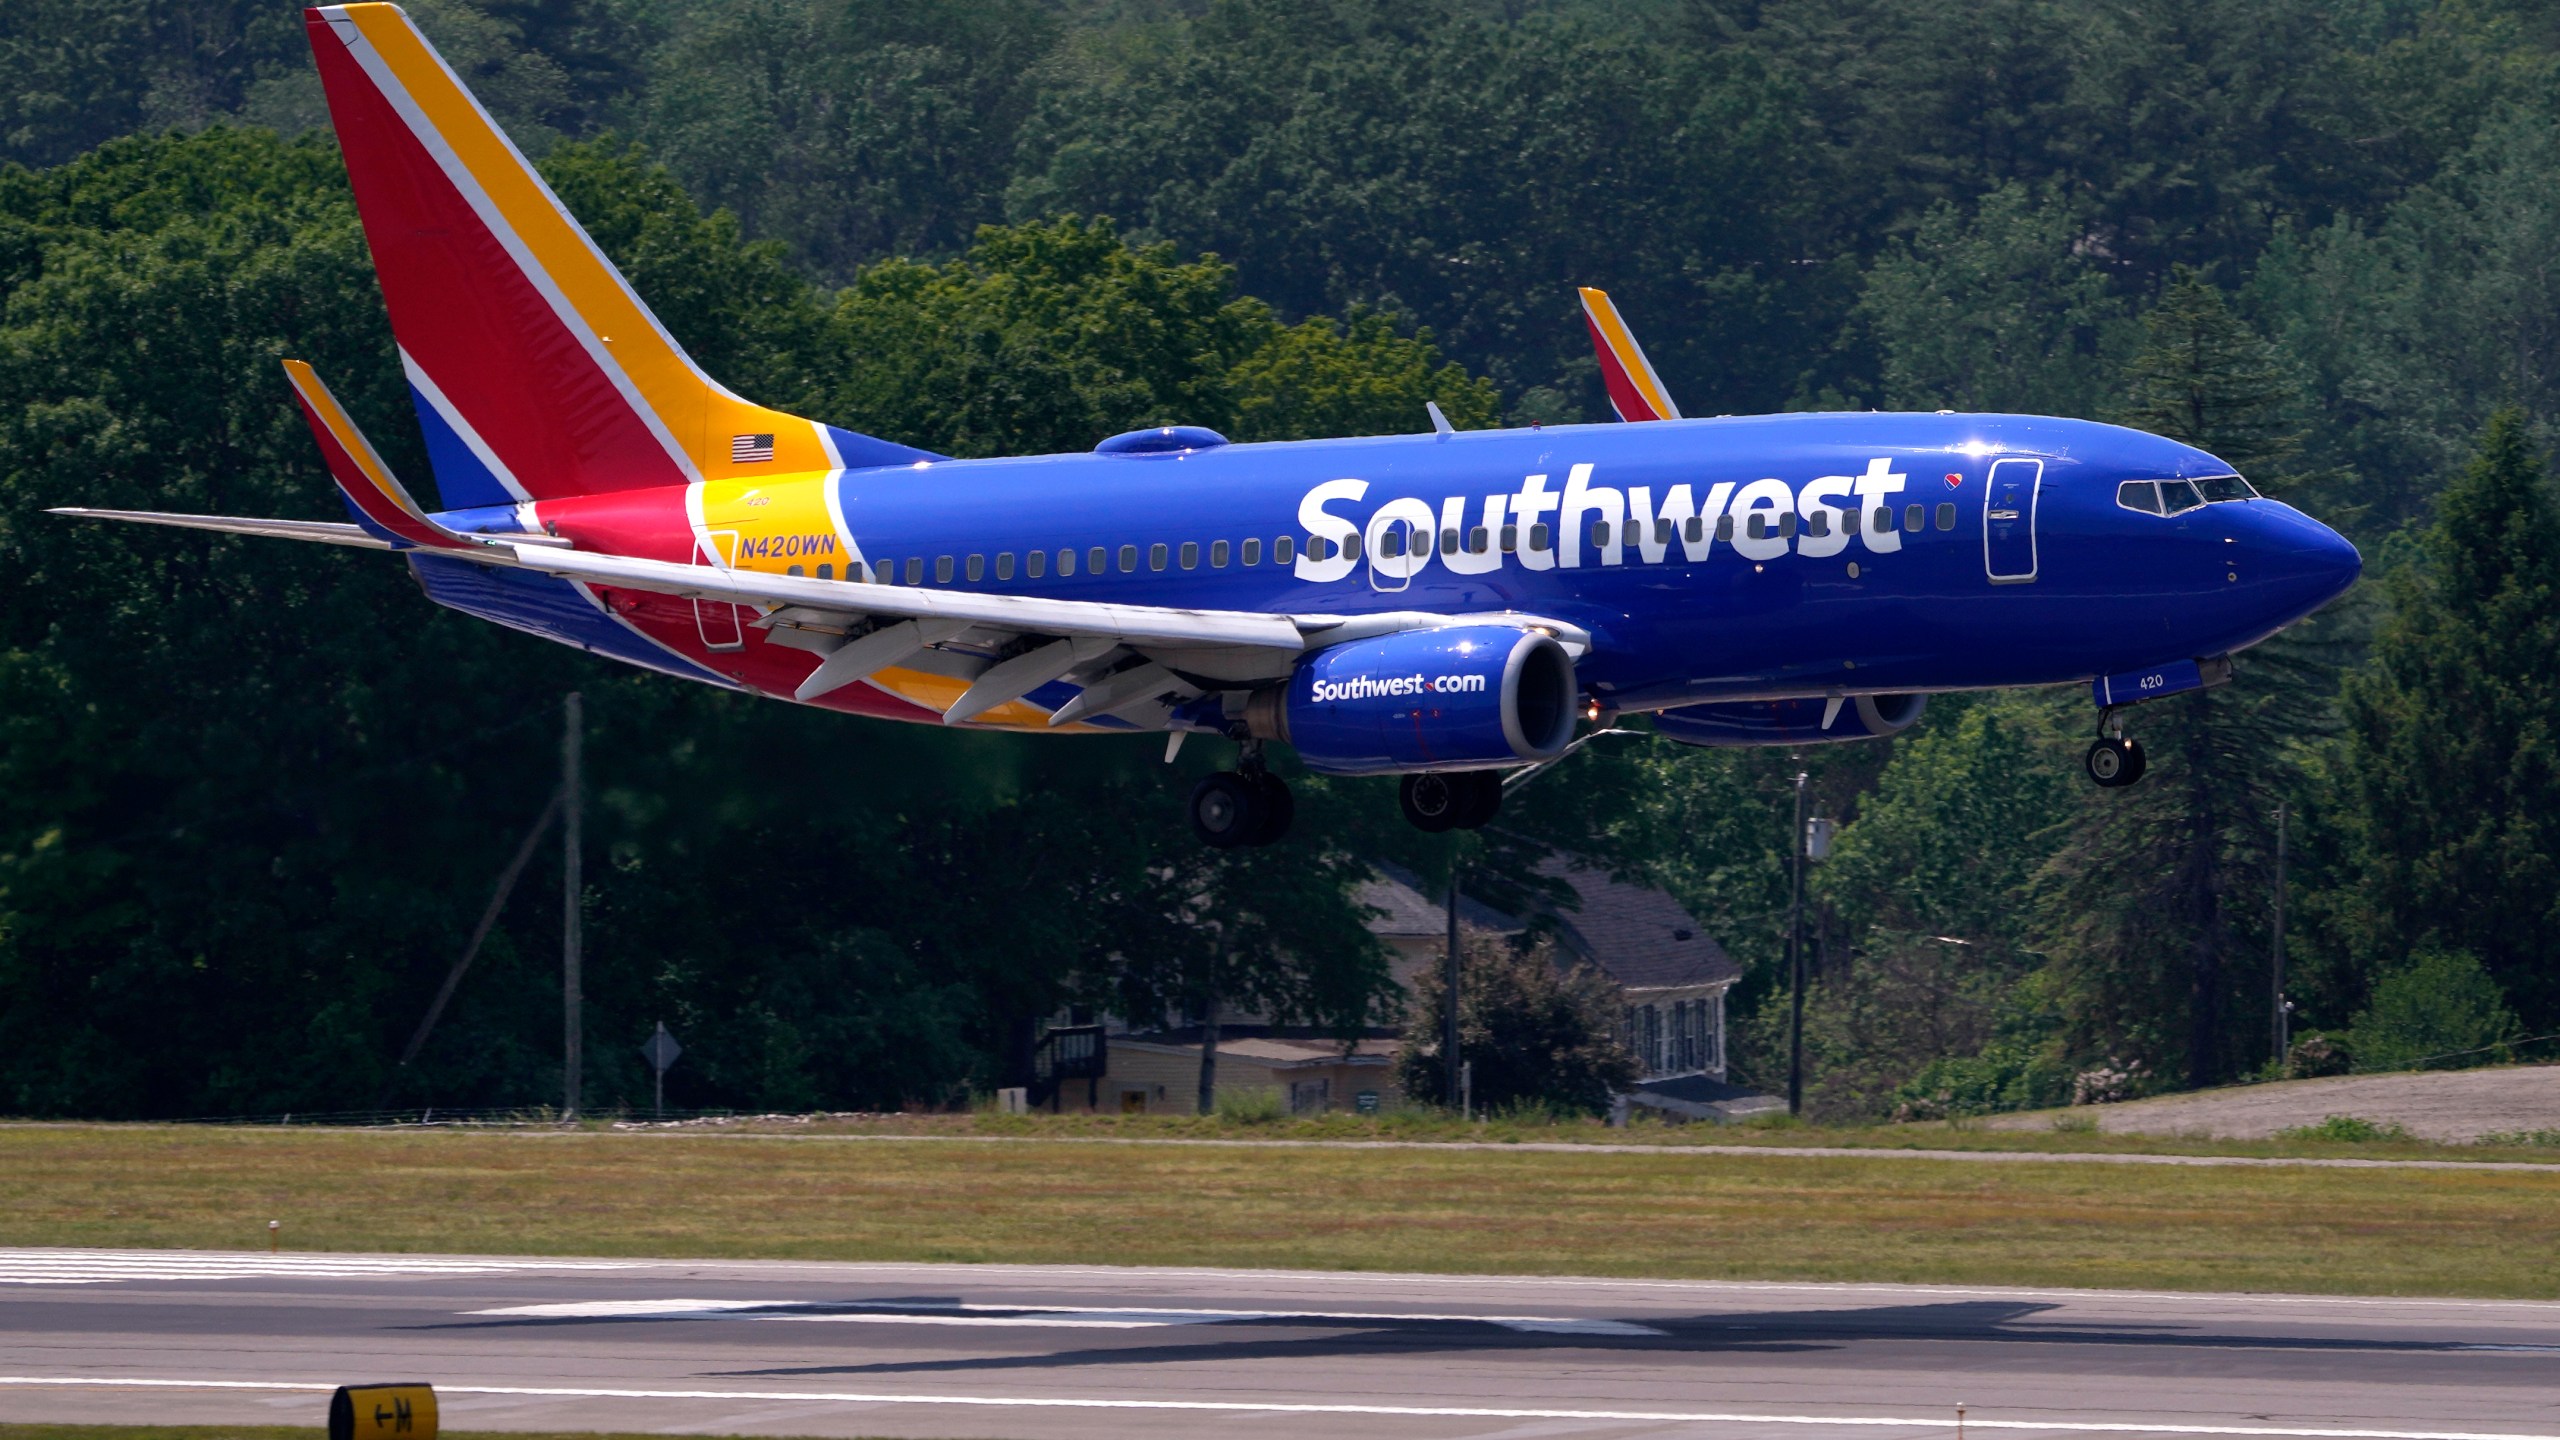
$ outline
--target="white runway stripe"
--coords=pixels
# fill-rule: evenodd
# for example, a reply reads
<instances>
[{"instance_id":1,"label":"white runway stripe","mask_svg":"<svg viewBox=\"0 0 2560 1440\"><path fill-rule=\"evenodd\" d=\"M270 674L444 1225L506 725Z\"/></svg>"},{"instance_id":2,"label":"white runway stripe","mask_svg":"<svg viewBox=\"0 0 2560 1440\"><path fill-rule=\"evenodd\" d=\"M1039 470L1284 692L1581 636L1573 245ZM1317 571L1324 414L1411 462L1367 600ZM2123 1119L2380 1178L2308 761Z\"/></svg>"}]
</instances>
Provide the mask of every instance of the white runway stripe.
<instances>
[{"instance_id":1,"label":"white runway stripe","mask_svg":"<svg viewBox=\"0 0 2560 1440\"><path fill-rule=\"evenodd\" d=\"M530 1260L525 1261L294 1253L34 1249L0 1249L0 1285L82 1285L142 1280L162 1281L249 1278L357 1278L396 1275L463 1275L518 1271L619 1270L637 1267L621 1262Z\"/></svg>"},{"instance_id":2,"label":"white runway stripe","mask_svg":"<svg viewBox=\"0 0 2560 1440\"><path fill-rule=\"evenodd\" d=\"M580 1399L688 1400L1147 1411L1247 1414L1694 1423L1905 1428L1953 1432L1959 1428L1954 1416L1890 1417L1653 1410L1288 1403L838 1392L437 1385L438 1394ZM2103 1421L1985 1419L1976 1414L1963 1421L1966 1429L2094 1434L2267 1437L2271 1440L2560 1440L2560 1436L2537 1433L2208 1425L2131 1418ZM259 1390L326 1393L337 1387L324 1382L0 1376L0 1386Z\"/></svg>"},{"instance_id":3,"label":"white runway stripe","mask_svg":"<svg viewBox=\"0 0 2560 1440\"><path fill-rule=\"evenodd\" d=\"M467 1316L575 1319L733 1319L849 1323L1071 1328L1149 1328L1185 1325L1302 1322L1366 1325L1381 1323L1484 1323L1526 1333L1661 1337L1665 1332L1645 1324L1602 1318L1481 1314L1240 1310L1171 1307L1044 1307L962 1302L928 1303L908 1301L740 1301L664 1299L544 1303L466 1311Z\"/></svg>"}]
</instances>

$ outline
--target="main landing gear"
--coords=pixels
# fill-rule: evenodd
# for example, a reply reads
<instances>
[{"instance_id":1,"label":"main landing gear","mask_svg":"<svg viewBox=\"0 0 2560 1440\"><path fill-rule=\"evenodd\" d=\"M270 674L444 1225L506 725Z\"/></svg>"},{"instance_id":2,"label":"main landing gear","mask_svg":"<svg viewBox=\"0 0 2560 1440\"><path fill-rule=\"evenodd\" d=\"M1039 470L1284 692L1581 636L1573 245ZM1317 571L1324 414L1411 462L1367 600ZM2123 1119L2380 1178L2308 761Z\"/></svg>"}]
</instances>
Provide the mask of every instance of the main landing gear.
<instances>
[{"instance_id":1,"label":"main landing gear","mask_svg":"<svg viewBox=\"0 0 2560 1440\"><path fill-rule=\"evenodd\" d=\"M1403 777L1398 795L1405 818L1417 828L1431 834L1456 829L1477 830L1492 820L1499 811L1502 797L1502 773L1494 770L1414 774Z\"/></svg>"},{"instance_id":2,"label":"main landing gear","mask_svg":"<svg viewBox=\"0 0 2560 1440\"><path fill-rule=\"evenodd\" d=\"M1258 743L1247 746L1238 771L1214 773L1196 784L1189 798L1188 813L1195 836L1209 847L1222 849L1270 845L1288 833L1294 818L1294 797L1282 779L1267 772Z\"/></svg>"},{"instance_id":3,"label":"main landing gear","mask_svg":"<svg viewBox=\"0 0 2560 1440\"><path fill-rule=\"evenodd\" d=\"M2130 786L2142 778L2147 765L2145 753L2139 742L2124 735L2122 721L2113 707L2101 714L2099 736L2084 755L2084 765L2091 780L2101 787L2116 788Z\"/></svg>"}]
</instances>

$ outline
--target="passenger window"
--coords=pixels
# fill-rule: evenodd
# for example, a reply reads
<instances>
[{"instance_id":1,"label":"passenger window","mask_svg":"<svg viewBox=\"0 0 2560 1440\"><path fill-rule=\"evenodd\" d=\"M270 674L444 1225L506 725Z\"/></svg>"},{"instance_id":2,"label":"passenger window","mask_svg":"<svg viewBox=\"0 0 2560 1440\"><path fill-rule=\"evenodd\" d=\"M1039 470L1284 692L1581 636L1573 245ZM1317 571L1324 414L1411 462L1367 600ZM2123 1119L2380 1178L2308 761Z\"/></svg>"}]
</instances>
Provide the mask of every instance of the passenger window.
<instances>
[{"instance_id":1,"label":"passenger window","mask_svg":"<svg viewBox=\"0 0 2560 1440\"><path fill-rule=\"evenodd\" d=\"M816 578L823 580L830 580L834 579L833 566L831 562L823 562L816 567Z\"/></svg>"},{"instance_id":2,"label":"passenger window","mask_svg":"<svg viewBox=\"0 0 2560 1440\"><path fill-rule=\"evenodd\" d=\"M1000 582L1012 579L1015 568L1015 558L1012 552L1000 552L995 559L995 575Z\"/></svg>"},{"instance_id":3,"label":"passenger window","mask_svg":"<svg viewBox=\"0 0 2560 1440\"><path fill-rule=\"evenodd\" d=\"M1284 535L1273 539L1273 563L1281 565L1293 564L1295 551L1294 536Z\"/></svg>"},{"instance_id":4,"label":"passenger window","mask_svg":"<svg viewBox=\"0 0 2560 1440\"><path fill-rule=\"evenodd\" d=\"M1096 546L1088 549L1086 557L1086 568L1088 573L1097 576L1103 574L1108 567L1107 551L1104 547Z\"/></svg>"},{"instance_id":5,"label":"passenger window","mask_svg":"<svg viewBox=\"0 0 2560 1440\"><path fill-rule=\"evenodd\" d=\"M1516 553L1518 548L1518 525L1501 526L1500 542L1503 553Z\"/></svg>"},{"instance_id":6,"label":"passenger window","mask_svg":"<svg viewBox=\"0 0 2560 1440\"><path fill-rule=\"evenodd\" d=\"M1199 560L1199 546L1197 542L1183 542L1180 553L1180 561L1182 569L1189 570L1198 568Z\"/></svg>"},{"instance_id":7,"label":"passenger window","mask_svg":"<svg viewBox=\"0 0 2560 1440\"><path fill-rule=\"evenodd\" d=\"M804 571L800 564L792 564L787 567L787 575L795 577L804 577Z\"/></svg>"},{"instance_id":8,"label":"passenger window","mask_svg":"<svg viewBox=\"0 0 2560 1440\"><path fill-rule=\"evenodd\" d=\"M1611 527L1607 521L1593 522L1590 532L1590 542L1593 546L1605 548L1610 544Z\"/></svg>"},{"instance_id":9,"label":"passenger window","mask_svg":"<svg viewBox=\"0 0 2560 1440\"><path fill-rule=\"evenodd\" d=\"M923 561L921 557L908 557L905 566L905 583L912 585L921 585L923 577Z\"/></svg>"},{"instance_id":10,"label":"passenger window","mask_svg":"<svg viewBox=\"0 0 2560 1440\"><path fill-rule=\"evenodd\" d=\"M1391 526L1382 533L1376 552L1382 557L1393 558L1401 557L1404 552L1404 526Z\"/></svg>"},{"instance_id":11,"label":"passenger window","mask_svg":"<svg viewBox=\"0 0 2560 1440\"><path fill-rule=\"evenodd\" d=\"M1210 564L1212 568L1225 568L1229 562L1230 547L1228 541L1222 539L1210 543Z\"/></svg>"},{"instance_id":12,"label":"passenger window","mask_svg":"<svg viewBox=\"0 0 2560 1440\"><path fill-rule=\"evenodd\" d=\"M967 557L967 577L972 583L983 581L985 574L986 564L984 555L974 554Z\"/></svg>"},{"instance_id":13,"label":"passenger window","mask_svg":"<svg viewBox=\"0 0 2560 1440\"><path fill-rule=\"evenodd\" d=\"M1732 515L1726 514L1719 517L1717 521L1716 536L1718 540L1729 542L1733 540L1735 533L1735 521Z\"/></svg>"},{"instance_id":14,"label":"passenger window","mask_svg":"<svg viewBox=\"0 0 2560 1440\"><path fill-rule=\"evenodd\" d=\"M1881 534L1890 532L1893 527L1893 517L1890 507L1878 506L1871 513L1870 528L1873 533Z\"/></svg>"},{"instance_id":15,"label":"passenger window","mask_svg":"<svg viewBox=\"0 0 2560 1440\"><path fill-rule=\"evenodd\" d=\"M1047 552L1042 550L1035 550L1025 554L1025 569L1027 578L1036 579L1042 578L1046 572ZM1063 552L1070 557L1073 552Z\"/></svg>"},{"instance_id":16,"label":"passenger window","mask_svg":"<svg viewBox=\"0 0 2560 1440\"><path fill-rule=\"evenodd\" d=\"M1748 517L1747 528L1748 538L1755 540L1767 538L1767 520L1765 514L1755 513Z\"/></svg>"},{"instance_id":17,"label":"passenger window","mask_svg":"<svg viewBox=\"0 0 2560 1440\"><path fill-rule=\"evenodd\" d=\"M1695 543L1704 539L1705 522L1702 516L1691 516L1685 520L1685 538L1688 542Z\"/></svg>"},{"instance_id":18,"label":"passenger window","mask_svg":"<svg viewBox=\"0 0 2560 1440\"><path fill-rule=\"evenodd\" d=\"M1818 510L1808 520L1808 533L1815 538L1826 537L1830 534L1830 515L1828 511Z\"/></svg>"},{"instance_id":19,"label":"passenger window","mask_svg":"<svg viewBox=\"0 0 2560 1440\"><path fill-rule=\"evenodd\" d=\"M1795 513L1789 512L1779 516L1778 533L1783 538L1791 538L1795 535L1799 520Z\"/></svg>"},{"instance_id":20,"label":"passenger window","mask_svg":"<svg viewBox=\"0 0 2560 1440\"><path fill-rule=\"evenodd\" d=\"M936 584L949 584L954 577L955 565L954 557L946 556L936 557L934 568L934 577Z\"/></svg>"},{"instance_id":21,"label":"passenger window","mask_svg":"<svg viewBox=\"0 0 2560 1440\"><path fill-rule=\"evenodd\" d=\"M1673 533L1673 525L1668 517L1660 517L1654 521L1654 545L1661 546L1670 543Z\"/></svg>"},{"instance_id":22,"label":"passenger window","mask_svg":"<svg viewBox=\"0 0 2560 1440\"><path fill-rule=\"evenodd\" d=\"M1361 553L1361 538L1356 534L1342 541L1341 549L1343 557L1354 562L1359 560Z\"/></svg>"},{"instance_id":23,"label":"passenger window","mask_svg":"<svg viewBox=\"0 0 2560 1440\"><path fill-rule=\"evenodd\" d=\"M1925 529L1926 507L1918 502L1906 505L1903 528L1908 532L1917 533Z\"/></svg>"},{"instance_id":24,"label":"passenger window","mask_svg":"<svg viewBox=\"0 0 2560 1440\"><path fill-rule=\"evenodd\" d=\"M2144 513L2157 514L2162 513L2157 483L2149 481L2127 481L2120 484L2116 498L2120 507Z\"/></svg>"},{"instance_id":25,"label":"passenger window","mask_svg":"<svg viewBox=\"0 0 2560 1440\"><path fill-rule=\"evenodd\" d=\"M1957 517L1957 506L1952 502L1942 502L1936 507L1935 528L1940 531L1949 531L1954 528Z\"/></svg>"},{"instance_id":26,"label":"passenger window","mask_svg":"<svg viewBox=\"0 0 2560 1440\"><path fill-rule=\"evenodd\" d=\"M1134 573L1137 567L1138 549L1134 544L1123 544L1119 551L1119 570L1123 573Z\"/></svg>"},{"instance_id":27,"label":"passenger window","mask_svg":"<svg viewBox=\"0 0 2560 1440\"><path fill-rule=\"evenodd\" d=\"M2199 507L2205 503L2194 484L2183 480L2161 482L2160 489L2164 513L2174 515L2190 509Z\"/></svg>"},{"instance_id":28,"label":"passenger window","mask_svg":"<svg viewBox=\"0 0 2560 1440\"><path fill-rule=\"evenodd\" d=\"M1533 552L1543 552L1549 548L1551 534L1549 524L1539 523L1531 526L1529 537L1529 549Z\"/></svg>"},{"instance_id":29,"label":"passenger window","mask_svg":"<svg viewBox=\"0 0 2560 1440\"><path fill-rule=\"evenodd\" d=\"M1491 536L1487 527L1478 526L1471 529L1466 540L1465 548L1469 553L1482 554L1487 552L1491 544Z\"/></svg>"},{"instance_id":30,"label":"passenger window","mask_svg":"<svg viewBox=\"0 0 2560 1440\"><path fill-rule=\"evenodd\" d=\"M1261 559L1261 541L1257 538L1248 538L1241 543L1240 552L1240 564L1246 567L1258 566Z\"/></svg>"}]
</instances>

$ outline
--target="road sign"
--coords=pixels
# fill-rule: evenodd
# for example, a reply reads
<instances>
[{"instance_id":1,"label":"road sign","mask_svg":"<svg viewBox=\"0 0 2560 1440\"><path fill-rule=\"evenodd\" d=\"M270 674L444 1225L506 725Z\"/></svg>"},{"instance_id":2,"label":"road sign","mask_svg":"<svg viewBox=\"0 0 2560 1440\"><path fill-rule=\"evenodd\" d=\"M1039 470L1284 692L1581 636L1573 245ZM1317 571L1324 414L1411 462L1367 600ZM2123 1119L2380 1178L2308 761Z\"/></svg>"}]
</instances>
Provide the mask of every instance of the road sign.
<instances>
[{"instance_id":1,"label":"road sign","mask_svg":"<svg viewBox=\"0 0 2560 1440\"><path fill-rule=\"evenodd\" d=\"M641 1047L644 1055L654 1069L662 1073L673 1065L682 1053L682 1047L660 1021L650 1039Z\"/></svg>"},{"instance_id":2,"label":"road sign","mask_svg":"<svg viewBox=\"0 0 2560 1440\"><path fill-rule=\"evenodd\" d=\"M663 1115L663 1087L665 1073L682 1054L682 1047L660 1021L652 1036L641 1047L644 1056L652 1066L654 1073L654 1109Z\"/></svg>"}]
</instances>

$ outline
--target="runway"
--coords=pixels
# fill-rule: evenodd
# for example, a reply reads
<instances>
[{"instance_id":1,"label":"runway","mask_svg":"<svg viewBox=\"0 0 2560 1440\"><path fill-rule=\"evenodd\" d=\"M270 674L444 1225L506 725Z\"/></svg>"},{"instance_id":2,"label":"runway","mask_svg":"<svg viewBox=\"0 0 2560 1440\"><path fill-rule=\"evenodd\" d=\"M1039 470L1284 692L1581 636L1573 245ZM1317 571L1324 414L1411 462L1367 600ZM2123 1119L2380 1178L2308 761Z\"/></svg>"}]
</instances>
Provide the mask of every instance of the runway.
<instances>
[{"instance_id":1,"label":"runway","mask_svg":"<svg viewBox=\"0 0 2560 1440\"><path fill-rule=\"evenodd\" d=\"M531 1429L920 1437L1189 1437L1212 1433L1302 1437L1940 1437L1977 1430L1998 1436L2238 1435L2359 1440L2560 1435L2560 1304L2070 1291L1073 1267L0 1250L0 1420L319 1424L329 1387L351 1381L424 1379L439 1386L447 1430Z\"/></svg>"}]
</instances>

